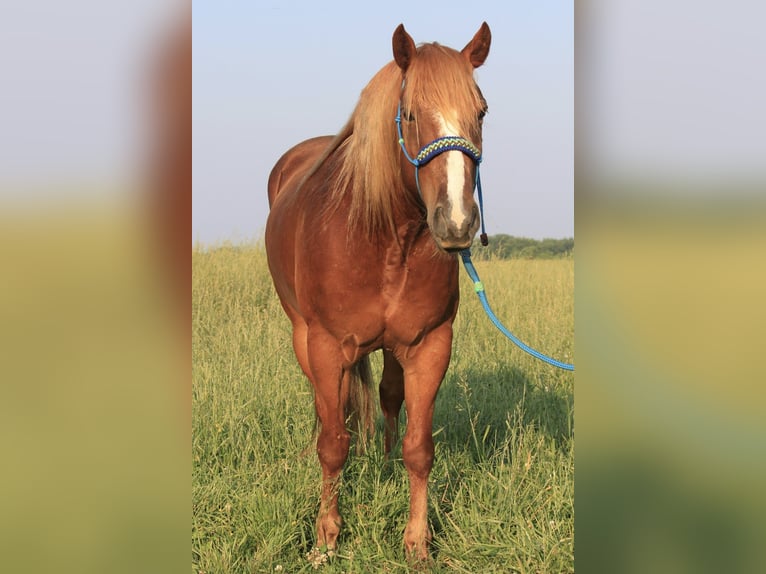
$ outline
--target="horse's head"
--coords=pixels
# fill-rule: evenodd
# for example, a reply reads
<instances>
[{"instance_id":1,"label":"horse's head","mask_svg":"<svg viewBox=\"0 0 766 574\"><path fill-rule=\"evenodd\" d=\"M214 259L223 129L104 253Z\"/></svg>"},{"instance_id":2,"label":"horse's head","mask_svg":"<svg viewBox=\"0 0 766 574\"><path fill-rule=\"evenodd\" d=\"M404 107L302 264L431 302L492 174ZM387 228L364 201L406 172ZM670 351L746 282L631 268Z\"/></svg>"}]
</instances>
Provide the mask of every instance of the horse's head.
<instances>
[{"instance_id":1,"label":"horse's head","mask_svg":"<svg viewBox=\"0 0 766 574\"><path fill-rule=\"evenodd\" d=\"M480 223L479 210L473 196L481 155L482 121L487 109L486 103L473 78L473 70L483 64L489 52L491 37L489 27L484 22L476 35L460 52L435 44L424 44L419 49L401 24L393 34L394 59L401 70L403 78L401 98L397 120L400 143L407 161L402 161L402 176L408 190L419 195L427 210L427 222L437 245L448 252L469 248Z\"/></svg>"}]
</instances>

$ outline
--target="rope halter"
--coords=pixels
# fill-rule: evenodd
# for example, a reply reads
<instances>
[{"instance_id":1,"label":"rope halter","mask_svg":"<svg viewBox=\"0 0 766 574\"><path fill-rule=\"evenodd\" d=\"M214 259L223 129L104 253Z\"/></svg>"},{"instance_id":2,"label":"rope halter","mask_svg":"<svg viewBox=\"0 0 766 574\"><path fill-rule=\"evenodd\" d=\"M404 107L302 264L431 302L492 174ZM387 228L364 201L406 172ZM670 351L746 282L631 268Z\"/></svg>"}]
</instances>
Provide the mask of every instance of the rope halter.
<instances>
[{"instance_id":1,"label":"rope halter","mask_svg":"<svg viewBox=\"0 0 766 574\"><path fill-rule=\"evenodd\" d=\"M482 153L471 141L459 136L446 136L438 138L423 147L414 158L410 156L406 148L403 136L401 122L401 99L398 105L395 119L398 135L398 142L406 158L415 168L415 176L418 193L422 200L422 194L419 182L419 168L425 165L438 155L448 151L460 151L469 157L475 164L475 174L474 187L477 191L480 212L481 240L482 245L487 245L487 237L484 224L483 201L479 167L482 160Z\"/></svg>"}]
</instances>

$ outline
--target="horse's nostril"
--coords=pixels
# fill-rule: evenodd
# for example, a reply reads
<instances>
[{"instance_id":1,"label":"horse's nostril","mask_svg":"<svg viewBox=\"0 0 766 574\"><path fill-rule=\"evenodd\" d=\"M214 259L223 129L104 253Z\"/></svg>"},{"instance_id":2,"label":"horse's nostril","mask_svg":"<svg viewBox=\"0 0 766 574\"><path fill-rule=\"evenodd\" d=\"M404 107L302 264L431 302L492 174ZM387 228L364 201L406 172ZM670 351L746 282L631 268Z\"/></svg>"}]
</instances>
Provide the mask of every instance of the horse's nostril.
<instances>
[{"instance_id":1,"label":"horse's nostril","mask_svg":"<svg viewBox=\"0 0 766 574\"><path fill-rule=\"evenodd\" d=\"M470 219L469 229L473 229L478 224L479 212L478 208L475 204L472 210L471 221Z\"/></svg>"},{"instance_id":2,"label":"horse's nostril","mask_svg":"<svg viewBox=\"0 0 766 574\"><path fill-rule=\"evenodd\" d=\"M444 212L443 208L444 207L440 206L435 209L433 216L432 230L436 235L440 237L444 237L447 235L448 231L447 221Z\"/></svg>"}]
</instances>

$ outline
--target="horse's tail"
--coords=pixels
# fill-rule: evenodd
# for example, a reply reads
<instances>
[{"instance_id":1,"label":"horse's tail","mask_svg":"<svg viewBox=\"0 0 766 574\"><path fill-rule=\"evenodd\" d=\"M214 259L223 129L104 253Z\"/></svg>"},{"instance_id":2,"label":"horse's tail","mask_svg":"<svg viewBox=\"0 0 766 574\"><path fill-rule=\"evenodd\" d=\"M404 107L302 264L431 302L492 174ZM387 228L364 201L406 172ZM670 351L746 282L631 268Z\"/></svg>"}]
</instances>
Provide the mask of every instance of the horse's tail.
<instances>
[{"instance_id":1,"label":"horse's tail","mask_svg":"<svg viewBox=\"0 0 766 574\"><path fill-rule=\"evenodd\" d=\"M348 382L349 386L345 391L345 417L348 428L356 437L356 454L362 454L366 449L368 440L374 435L376 408L375 400L372 392L373 380L368 356L364 356L351 368ZM318 416L315 416L312 444L302 451L301 456L308 455L316 443L321 427L321 422Z\"/></svg>"},{"instance_id":2,"label":"horse's tail","mask_svg":"<svg viewBox=\"0 0 766 574\"><path fill-rule=\"evenodd\" d=\"M350 430L356 435L356 451L358 455L365 451L368 439L373 435L375 426L376 405L372 390L374 385L368 356L364 356L351 368L349 386L346 407L346 415Z\"/></svg>"}]
</instances>

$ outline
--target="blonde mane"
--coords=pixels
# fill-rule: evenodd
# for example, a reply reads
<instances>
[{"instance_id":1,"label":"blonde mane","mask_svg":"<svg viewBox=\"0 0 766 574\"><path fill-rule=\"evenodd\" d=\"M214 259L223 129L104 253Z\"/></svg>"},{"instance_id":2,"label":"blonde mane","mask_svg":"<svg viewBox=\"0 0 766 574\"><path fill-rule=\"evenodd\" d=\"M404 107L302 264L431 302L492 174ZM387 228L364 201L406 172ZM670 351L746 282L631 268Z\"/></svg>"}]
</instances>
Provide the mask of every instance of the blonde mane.
<instances>
[{"instance_id":1,"label":"blonde mane","mask_svg":"<svg viewBox=\"0 0 766 574\"><path fill-rule=\"evenodd\" d=\"M418 201L405 188L401 178L402 153L399 144L394 120L401 94L403 76L400 68L392 61L381 69L363 90L356 107L347 123L313 167L307 179L332 156L337 154L334 173L328 184L329 199L327 209L336 209L350 193L349 216L349 228L362 230L371 235L394 227L394 215L401 206ZM407 71L403 105L404 109L439 110L454 116L445 118L459 127L466 137L478 133L478 112L484 105L482 96L472 78L473 68L462 54L452 49L434 43L419 45L417 54ZM429 142L417 142L420 146Z\"/></svg>"}]
</instances>

